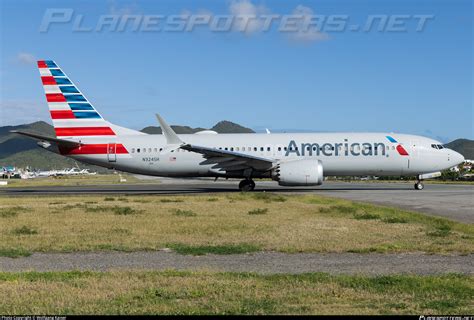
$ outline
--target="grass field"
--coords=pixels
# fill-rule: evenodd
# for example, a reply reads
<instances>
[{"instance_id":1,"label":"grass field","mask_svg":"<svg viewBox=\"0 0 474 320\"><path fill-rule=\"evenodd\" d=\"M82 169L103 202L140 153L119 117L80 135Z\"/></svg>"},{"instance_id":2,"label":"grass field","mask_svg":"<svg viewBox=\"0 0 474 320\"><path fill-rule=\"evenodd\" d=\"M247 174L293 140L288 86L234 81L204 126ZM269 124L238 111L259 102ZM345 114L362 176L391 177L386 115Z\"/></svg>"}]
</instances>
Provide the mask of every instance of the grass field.
<instances>
[{"instance_id":1,"label":"grass field","mask_svg":"<svg viewBox=\"0 0 474 320\"><path fill-rule=\"evenodd\" d=\"M87 175L67 176L49 177L30 179L9 179L7 187L26 187L49 186L70 186L93 185L108 185L121 183L120 180L120 176L121 176L127 180L122 184L136 184L159 183L159 181L155 179L149 180L140 180L133 175L123 174L119 175L117 174L99 174L95 175Z\"/></svg>"},{"instance_id":2,"label":"grass field","mask_svg":"<svg viewBox=\"0 0 474 320\"><path fill-rule=\"evenodd\" d=\"M160 272L123 271L102 273L84 272L18 273L0 273L0 314L273 314L474 314L474 277L458 275L430 276L410 276L406 275L373 277L353 276L334 276L318 273L298 275L261 275L242 273L200 273L168 271Z\"/></svg>"},{"instance_id":3,"label":"grass field","mask_svg":"<svg viewBox=\"0 0 474 320\"><path fill-rule=\"evenodd\" d=\"M181 196L70 196L6 197L0 198L0 256L27 256L33 252L109 251L114 250L125 251L171 249L183 254L199 254L214 253L223 254L273 250L284 252L415 252L467 254L474 252L474 226L398 209L310 195L278 195L267 193L195 195Z\"/></svg>"}]
</instances>

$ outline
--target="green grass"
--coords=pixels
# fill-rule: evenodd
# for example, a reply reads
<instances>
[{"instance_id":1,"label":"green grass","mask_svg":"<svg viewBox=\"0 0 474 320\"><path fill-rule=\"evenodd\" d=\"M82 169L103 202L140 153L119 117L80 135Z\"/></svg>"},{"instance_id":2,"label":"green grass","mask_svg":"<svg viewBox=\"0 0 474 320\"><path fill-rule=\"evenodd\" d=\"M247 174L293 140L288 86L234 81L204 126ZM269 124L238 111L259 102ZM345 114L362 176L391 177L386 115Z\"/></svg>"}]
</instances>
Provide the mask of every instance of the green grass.
<instances>
[{"instance_id":1,"label":"green grass","mask_svg":"<svg viewBox=\"0 0 474 320\"><path fill-rule=\"evenodd\" d=\"M160 199L160 202L163 203L180 203L185 201L182 199L176 198L178 199L170 199L166 198L164 199Z\"/></svg>"},{"instance_id":2,"label":"green grass","mask_svg":"<svg viewBox=\"0 0 474 320\"><path fill-rule=\"evenodd\" d=\"M189 255L197 255L216 254L220 255L239 254L256 252L262 250L259 247L251 244L245 244L217 245L210 245L192 246L179 243L173 243L166 245L171 249L180 254Z\"/></svg>"},{"instance_id":3,"label":"green grass","mask_svg":"<svg viewBox=\"0 0 474 320\"><path fill-rule=\"evenodd\" d=\"M383 221L387 223L408 223L408 219L407 218L399 217L387 217L382 220Z\"/></svg>"},{"instance_id":4,"label":"green grass","mask_svg":"<svg viewBox=\"0 0 474 320\"><path fill-rule=\"evenodd\" d=\"M284 202L287 200L285 196L275 194L271 193L263 192L257 192L255 193L243 193L244 196L250 195L253 199L257 200L261 200L267 203L274 202Z\"/></svg>"},{"instance_id":5,"label":"green grass","mask_svg":"<svg viewBox=\"0 0 474 320\"><path fill-rule=\"evenodd\" d=\"M0 257L8 257L13 258L22 257L26 257L31 255L31 252L22 248L0 248Z\"/></svg>"},{"instance_id":6,"label":"green grass","mask_svg":"<svg viewBox=\"0 0 474 320\"><path fill-rule=\"evenodd\" d=\"M359 220L371 220L380 219L380 216L378 214L368 213L366 212L365 212L358 214L354 214L354 219Z\"/></svg>"},{"instance_id":7,"label":"green grass","mask_svg":"<svg viewBox=\"0 0 474 320\"><path fill-rule=\"evenodd\" d=\"M194 217L198 215L194 212L195 211L190 210L174 209L169 210L174 214L172 215L183 217Z\"/></svg>"},{"instance_id":8,"label":"green grass","mask_svg":"<svg viewBox=\"0 0 474 320\"><path fill-rule=\"evenodd\" d=\"M119 215L127 215L138 214L142 212L141 210L137 210L127 206L128 207L122 207L116 206L111 209L114 214Z\"/></svg>"},{"instance_id":9,"label":"green grass","mask_svg":"<svg viewBox=\"0 0 474 320\"><path fill-rule=\"evenodd\" d=\"M56 314L60 315L79 314L206 314L218 315L225 314L261 315L272 314L345 314L398 314L402 315L419 314L474 314L472 299L474 295L474 276L451 274L436 276L399 275L370 277L366 276L332 275L322 273L261 275L249 273L224 273L173 271L165 271L61 272L46 272L0 273L1 294L0 314Z\"/></svg>"},{"instance_id":10,"label":"green grass","mask_svg":"<svg viewBox=\"0 0 474 320\"><path fill-rule=\"evenodd\" d=\"M142 210L138 210L133 208L129 206L107 206L95 205L99 202L93 201L87 201L83 203L71 204L63 206L63 210L68 211L75 209L79 209L85 212L90 213L99 213L112 212L117 215L129 215L142 213ZM104 201L112 201L110 200L105 200L108 198L105 198ZM95 206L91 206L92 203Z\"/></svg>"},{"instance_id":11,"label":"green grass","mask_svg":"<svg viewBox=\"0 0 474 320\"><path fill-rule=\"evenodd\" d=\"M5 218L15 217L21 212L23 212L27 210L26 208L18 206L14 206L16 207L2 208L0 208L0 217Z\"/></svg>"},{"instance_id":12,"label":"green grass","mask_svg":"<svg viewBox=\"0 0 474 320\"><path fill-rule=\"evenodd\" d=\"M255 209L248 211L248 214L251 215L263 215L268 213L268 208L259 208Z\"/></svg>"},{"instance_id":13,"label":"green grass","mask_svg":"<svg viewBox=\"0 0 474 320\"><path fill-rule=\"evenodd\" d=\"M22 227L14 229L12 232L12 234L17 235L33 235L38 234L38 231L36 229L28 227L29 226L22 226Z\"/></svg>"},{"instance_id":14,"label":"green grass","mask_svg":"<svg viewBox=\"0 0 474 320\"><path fill-rule=\"evenodd\" d=\"M443 221L439 221L438 223L434 224L434 226L433 226L435 230L427 233L428 236L439 237L446 237L450 235L451 233L452 228L451 225Z\"/></svg>"}]
</instances>

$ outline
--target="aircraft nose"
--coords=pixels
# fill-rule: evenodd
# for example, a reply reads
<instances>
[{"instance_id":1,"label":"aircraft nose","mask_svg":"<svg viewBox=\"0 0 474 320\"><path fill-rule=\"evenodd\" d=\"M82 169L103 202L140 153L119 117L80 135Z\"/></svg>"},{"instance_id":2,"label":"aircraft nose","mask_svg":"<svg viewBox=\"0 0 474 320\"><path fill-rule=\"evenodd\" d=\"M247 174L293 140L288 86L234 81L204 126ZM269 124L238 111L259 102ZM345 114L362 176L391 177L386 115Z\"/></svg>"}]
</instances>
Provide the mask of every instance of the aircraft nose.
<instances>
[{"instance_id":1,"label":"aircraft nose","mask_svg":"<svg viewBox=\"0 0 474 320\"><path fill-rule=\"evenodd\" d=\"M464 156L461 154L455 151L452 151L451 149L451 157L454 164L458 165L464 162L465 160Z\"/></svg>"}]
</instances>

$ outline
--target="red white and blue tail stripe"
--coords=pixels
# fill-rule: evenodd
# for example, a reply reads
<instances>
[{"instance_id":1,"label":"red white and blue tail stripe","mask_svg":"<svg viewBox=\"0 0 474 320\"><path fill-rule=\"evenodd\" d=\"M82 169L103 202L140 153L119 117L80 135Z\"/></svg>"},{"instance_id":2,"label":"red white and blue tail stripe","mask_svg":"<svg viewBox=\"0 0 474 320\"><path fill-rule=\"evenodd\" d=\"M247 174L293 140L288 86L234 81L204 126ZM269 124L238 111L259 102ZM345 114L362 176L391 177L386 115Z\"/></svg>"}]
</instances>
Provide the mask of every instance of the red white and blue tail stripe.
<instances>
[{"instance_id":1,"label":"red white and blue tail stripe","mask_svg":"<svg viewBox=\"0 0 474 320\"><path fill-rule=\"evenodd\" d=\"M115 136L116 133L109 123L103 119L103 118L77 87L58 66L53 60L39 60L38 66L53 124L57 137L68 137L99 136Z\"/></svg>"}]
</instances>

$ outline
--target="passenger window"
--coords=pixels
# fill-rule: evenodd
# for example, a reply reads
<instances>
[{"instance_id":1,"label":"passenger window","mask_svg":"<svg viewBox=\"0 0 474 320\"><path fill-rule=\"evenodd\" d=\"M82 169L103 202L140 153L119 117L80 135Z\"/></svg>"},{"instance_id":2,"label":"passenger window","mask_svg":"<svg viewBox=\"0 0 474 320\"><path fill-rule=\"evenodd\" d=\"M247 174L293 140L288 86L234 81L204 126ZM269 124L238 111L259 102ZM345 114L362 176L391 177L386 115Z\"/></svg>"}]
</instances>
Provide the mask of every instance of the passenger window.
<instances>
[{"instance_id":1,"label":"passenger window","mask_svg":"<svg viewBox=\"0 0 474 320\"><path fill-rule=\"evenodd\" d=\"M149 147L148 152L151 153L152 151L151 147L150 149Z\"/></svg>"},{"instance_id":2,"label":"passenger window","mask_svg":"<svg viewBox=\"0 0 474 320\"><path fill-rule=\"evenodd\" d=\"M163 149L164 148L160 148L159 151L161 152Z\"/></svg>"},{"instance_id":3,"label":"passenger window","mask_svg":"<svg viewBox=\"0 0 474 320\"><path fill-rule=\"evenodd\" d=\"M278 147L278 151L281 151L283 149L280 147Z\"/></svg>"},{"instance_id":4,"label":"passenger window","mask_svg":"<svg viewBox=\"0 0 474 320\"><path fill-rule=\"evenodd\" d=\"M260 151L264 151L264 147L260 147Z\"/></svg>"},{"instance_id":5,"label":"passenger window","mask_svg":"<svg viewBox=\"0 0 474 320\"><path fill-rule=\"evenodd\" d=\"M267 151L271 151L271 147L267 147Z\"/></svg>"},{"instance_id":6,"label":"passenger window","mask_svg":"<svg viewBox=\"0 0 474 320\"><path fill-rule=\"evenodd\" d=\"M239 147L236 147L236 151L239 151L240 150Z\"/></svg>"},{"instance_id":7,"label":"passenger window","mask_svg":"<svg viewBox=\"0 0 474 320\"><path fill-rule=\"evenodd\" d=\"M228 147L225 147L226 152L228 149Z\"/></svg>"},{"instance_id":8,"label":"passenger window","mask_svg":"<svg viewBox=\"0 0 474 320\"><path fill-rule=\"evenodd\" d=\"M230 151L234 151L234 147L232 147L231 146Z\"/></svg>"},{"instance_id":9,"label":"passenger window","mask_svg":"<svg viewBox=\"0 0 474 320\"><path fill-rule=\"evenodd\" d=\"M140 148L137 148L137 153L140 153Z\"/></svg>"},{"instance_id":10,"label":"passenger window","mask_svg":"<svg viewBox=\"0 0 474 320\"><path fill-rule=\"evenodd\" d=\"M156 153L157 152L157 148L154 148L154 152Z\"/></svg>"},{"instance_id":11,"label":"passenger window","mask_svg":"<svg viewBox=\"0 0 474 320\"><path fill-rule=\"evenodd\" d=\"M256 152L257 151L257 147L254 147L254 151Z\"/></svg>"},{"instance_id":12,"label":"passenger window","mask_svg":"<svg viewBox=\"0 0 474 320\"><path fill-rule=\"evenodd\" d=\"M135 153L135 148L132 148L131 151L133 153Z\"/></svg>"},{"instance_id":13,"label":"passenger window","mask_svg":"<svg viewBox=\"0 0 474 320\"><path fill-rule=\"evenodd\" d=\"M284 147L284 151L287 151L287 147Z\"/></svg>"}]
</instances>

